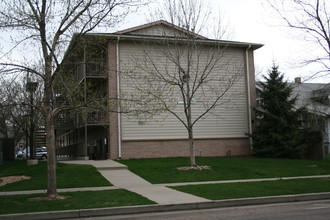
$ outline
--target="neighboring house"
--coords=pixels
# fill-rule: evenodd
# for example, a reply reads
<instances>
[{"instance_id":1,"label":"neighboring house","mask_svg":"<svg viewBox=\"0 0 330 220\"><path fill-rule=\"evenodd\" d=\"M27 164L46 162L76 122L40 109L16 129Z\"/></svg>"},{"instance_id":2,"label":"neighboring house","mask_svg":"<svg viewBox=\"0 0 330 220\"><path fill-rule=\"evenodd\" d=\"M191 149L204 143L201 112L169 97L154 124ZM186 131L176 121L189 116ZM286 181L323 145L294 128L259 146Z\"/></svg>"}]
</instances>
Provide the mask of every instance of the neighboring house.
<instances>
[{"instance_id":1,"label":"neighboring house","mask_svg":"<svg viewBox=\"0 0 330 220\"><path fill-rule=\"evenodd\" d=\"M297 103L297 108L301 107L305 107L309 113L307 117L306 127L314 131L321 131L323 135L324 146L328 149L328 154L330 151L330 91L330 84L318 83L302 83L300 77L296 77L294 83L292 83L293 89L293 95L297 95L298 98Z\"/></svg>"},{"instance_id":2,"label":"neighboring house","mask_svg":"<svg viewBox=\"0 0 330 220\"><path fill-rule=\"evenodd\" d=\"M77 116L74 120L64 113L59 115L56 125L57 151L58 156L91 159L103 159L167 157L189 156L189 151L187 139L187 131L177 119L168 113L160 113L151 119L147 117L142 119L122 112L129 112L131 106L127 105L120 106L120 113L108 112L98 109L84 117ZM79 40L82 42L72 57L67 57L63 60L69 64L67 68L73 73L77 82L93 82L95 93L101 98L107 99L109 105L114 106L113 101L118 98L126 98L136 92L128 82L125 77L130 74L140 74L136 67L145 65L145 69L150 68L150 63L141 61L141 58L146 50L146 43L153 42L152 46L148 46L149 55L153 57L157 49L184 51L177 45L169 49L165 46L169 39L173 41L184 41L189 33L184 29L164 21L159 21L110 34L104 33L88 34ZM212 40L197 34L193 34L195 40L199 42L204 55L200 59L205 59L220 46L225 49L222 55L221 64L226 70L213 70L212 74L225 75L231 72L241 72L241 76L227 93L240 95L232 97L230 106L224 102L221 107L215 109L195 125L194 135L197 156L236 156L249 155L251 151L250 141L247 134L251 132L253 120L251 110L256 104L254 65L253 51L263 46L258 44L216 40ZM159 63L169 62L165 56L158 58ZM171 97L176 100L174 104L180 104L180 96ZM199 106L200 100L196 100L195 109ZM58 98L64 94L57 94Z\"/></svg>"},{"instance_id":3,"label":"neighboring house","mask_svg":"<svg viewBox=\"0 0 330 220\"><path fill-rule=\"evenodd\" d=\"M318 83L302 83L300 77L296 77L294 83L288 83L293 87L292 95L293 97L297 96L296 108L305 107L307 111L307 115L305 117L305 127L313 131L321 131L323 135L323 141L325 149L330 153L330 84ZM262 101L258 94L262 88L256 82L257 103Z\"/></svg>"}]
</instances>

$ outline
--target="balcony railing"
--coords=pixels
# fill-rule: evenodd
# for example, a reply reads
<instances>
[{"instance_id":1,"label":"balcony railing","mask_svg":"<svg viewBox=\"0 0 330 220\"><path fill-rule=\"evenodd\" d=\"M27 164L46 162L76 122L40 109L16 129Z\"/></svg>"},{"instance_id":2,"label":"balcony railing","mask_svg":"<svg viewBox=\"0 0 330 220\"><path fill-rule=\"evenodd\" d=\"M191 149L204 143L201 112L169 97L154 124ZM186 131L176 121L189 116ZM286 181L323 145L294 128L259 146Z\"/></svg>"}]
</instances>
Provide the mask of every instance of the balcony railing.
<instances>
[{"instance_id":1,"label":"balcony railing","mask_svg":"<svg viewBox=\"0 0 330 220\"><path fill-rule=\"evenodd\" d=\"M82 115L75 118L71 117L64 113L59 114L56 118L55 121L55 125L56 129L65 129L63 130L70 129L75 129L73 128L81 127L87 125L107 125L108 123L108 118L106 112L100 112L94 111L96 112L91 112L86 115L88 116L82 116Z\"/></svg>"},{"instance_id":2,"label":"balcony railing","mask_svg":"<svg viewBox=\"0 0 330 220\"><path fill-rule=\"evenodd\" d=\"M58 129L70 129L74 127L74 118L69 117L69 114L67 113L60 113L60 114L56 116L55 121L55 128Z\"/></svg>"},{"instance_id":3,"label":"balcony railing","mask_svg":"<svg viewBox=\"0 0 330 220\"><path fill-rule=\"evenodd\" d=\"M88 115L84 117L80 116L79 119L78 125L80 126L89 125L107 125L108 123L108 118L106 112L95 111L87 114Z\"/></svg>"},{"instance_id":4,"label":"balcony railing","mask_svg":"<svg viewBox=\"0 0 330 220\"><path fill-rule=\"evenodd\" d=\"M79 81L80 81L86 77L102 77L100 76L106 77L106 69L104 63L96 62L90 62L86 63L81 63L77 65L76 70L76 80Z\"/></svg>"}]
</instances>

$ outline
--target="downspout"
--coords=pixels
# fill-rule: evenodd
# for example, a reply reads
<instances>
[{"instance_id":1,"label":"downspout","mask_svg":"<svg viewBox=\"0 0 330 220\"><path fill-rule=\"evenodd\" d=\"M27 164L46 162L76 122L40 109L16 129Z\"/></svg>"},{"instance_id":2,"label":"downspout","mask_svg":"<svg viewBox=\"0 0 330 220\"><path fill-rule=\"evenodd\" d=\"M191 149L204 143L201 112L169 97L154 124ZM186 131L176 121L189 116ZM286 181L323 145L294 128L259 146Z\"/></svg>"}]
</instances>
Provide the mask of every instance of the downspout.
<instances>
[{"instance_id":1,"label":"downspout","mask_svg":"<svg viewBox=\"0 0 330 220\"><path fill-rule=\"evenodd\" d=\"M117 103L118 103L120 96L120 84L119 79L120 81L119 72L120 71L119 64L119 43L120 37L117 37L116 48L116 65L117 83ZM117 107L117 119L118 139L118 156L120 160L122 156L121 133L121 117L120 113L121 109L119 104Z\"/></svg>"},{"instance_id":2,"label":"downspout","mask_svg":"<svg viewBox=\"0 0 330 220\"><path fill-rule=\"evenodd\" d=\"M84 92L84 102L87 103L87 85L86 66L86 47L84 47L83 68ZM87 114L87 109L86 106L84 110L85 112L85 123L84 130L85 136L84 134L85 142L85 147L84 152L86 152L84 156L88 157L88 150L89 152L88 145L88 130L87 123L88 125ZM92 159L95 159L94 156L94 148L93 149L92 155L93 153ZM78 157L81 155L75 155Z\"/></svg>"},{"instance_id":3,"label":"downspout","mask_svg":"<svg viewBox=\"0 0 330 220\"><path fill-rule=\"evenodd\" d=\"M247 79L247 83L248 107L248 126L249 134L252 134L252 120L251 103L250 85L250 69L249 62L249 50L251 47L251 45L250 44L246 50L246 67ZM252 143L252 138L251 136L249 137L251 150L251 152L253 148Z\"/></svg>"}]
</instances>

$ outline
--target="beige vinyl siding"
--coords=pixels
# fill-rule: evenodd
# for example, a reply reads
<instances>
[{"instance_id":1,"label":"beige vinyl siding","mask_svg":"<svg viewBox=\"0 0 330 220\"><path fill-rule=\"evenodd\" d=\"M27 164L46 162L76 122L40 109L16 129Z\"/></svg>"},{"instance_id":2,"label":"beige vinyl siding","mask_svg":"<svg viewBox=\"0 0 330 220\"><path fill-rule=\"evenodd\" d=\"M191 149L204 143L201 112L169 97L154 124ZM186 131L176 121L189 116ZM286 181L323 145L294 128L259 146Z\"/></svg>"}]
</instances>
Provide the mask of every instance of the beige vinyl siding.
<instances>
[{"instance_id":1,"label":"beige vinyl siding","mask_svg":"<svg viewBox=\"0 0 330 220\"><path fill-rule=\"evenodd\" d=\"M154 26L146 28L145 28L131 32L131 33L139 35L158 36L171 36L180 37L184 37L184 33L171 28L169 28L163 25L156 25L158 26Z\"/></svg>"},{"instance_id":2,"label":"beige vinyl siding","mask_svg":"<svg viewBox=\"0 0 330 220\"><path fill-rule=\"evenodd\" d=\"M221 58L221 68L214 70L211 74L211 81L209 85L213 84L213 87L207 87L203 88L204 93L200 93L196 95L196 103L192 105L193 120L205 111L201 101L207 101L207 99L214 99L216 96L212 94L211 89L220 87L217 82L222 77L226 80L234 72L241 72L242 75L229 90L223 98L225 102L215 108L196 123L194 127L194 134L195 138L241 137L243 137L248 131L246 97L244 58L244 50L237 48L227 48ZM176 71L176 68L159 52L159 48L168 50L169 48L158 46L146 46L142 44L126 42L120 42L120 70L121 72L120 87L122 97L136 99L138 92L134 87L138 86L152 87L157 88L158 85L156 81L145 83L131 82L127 75L134 74L142 75L152 70L150 59L154 60L154 65L157 66L158 71ZM187 138L187 131L183 125L176 117L169 113L161 113L153 116L152 119L138 118L132 115L122 114L122 140L145 139L156 139ZM164 89L164 93L171 94L171 102L175 105L181 96L178 89L174 89L169 91ZM199 58L200 66L207 61L207 53L210 52L209 55L213 53L211 49L204 49L204 55ZM182 119L185 120L182 109L183 105L177 104L174 112L178 112ZM177 46L170 49L176 53L182 51ZM126 109L135 108L132 104L126 103ZM146 52L150 58L146 58Z\"/></svg>"}]
</instances>

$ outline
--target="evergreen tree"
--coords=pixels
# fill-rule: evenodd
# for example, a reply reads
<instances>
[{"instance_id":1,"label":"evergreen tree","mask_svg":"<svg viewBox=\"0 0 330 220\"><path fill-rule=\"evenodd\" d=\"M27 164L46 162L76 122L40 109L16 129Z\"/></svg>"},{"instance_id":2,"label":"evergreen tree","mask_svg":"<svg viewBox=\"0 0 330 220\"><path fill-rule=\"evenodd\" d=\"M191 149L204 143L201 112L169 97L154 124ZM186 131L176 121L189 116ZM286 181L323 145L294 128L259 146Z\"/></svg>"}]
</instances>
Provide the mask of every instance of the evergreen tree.
<instances>
[{"instance_id":1,"label":"evergreen tree","mask_svg":"<svg viewBox=\"0 0 330 220\"><path fill-rule=\"evenodd\" d=\"M295 104L297 100L297 97L292 97L292 87L283 81L283 75L278 72L278 67L274 65L273 66L269 73L268 77L264 76L266 82L261 82L261 89L260 94L261 102L259 107L256 111L257 119L257 130L251 135L253 139L253 152L256 156L267 157L301 158L304 155L306 147L303 143L303 130L300 129L301 125L300 117L304 110L303 108L295 109Z\"/></svg>"}]
</instances>

